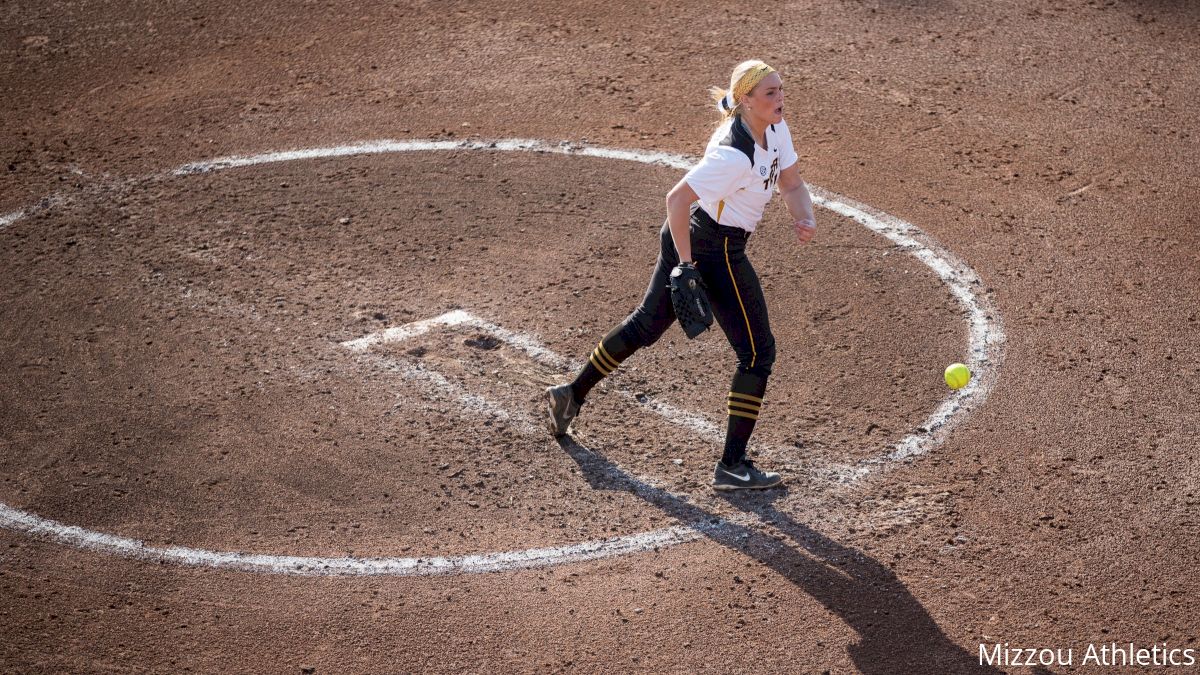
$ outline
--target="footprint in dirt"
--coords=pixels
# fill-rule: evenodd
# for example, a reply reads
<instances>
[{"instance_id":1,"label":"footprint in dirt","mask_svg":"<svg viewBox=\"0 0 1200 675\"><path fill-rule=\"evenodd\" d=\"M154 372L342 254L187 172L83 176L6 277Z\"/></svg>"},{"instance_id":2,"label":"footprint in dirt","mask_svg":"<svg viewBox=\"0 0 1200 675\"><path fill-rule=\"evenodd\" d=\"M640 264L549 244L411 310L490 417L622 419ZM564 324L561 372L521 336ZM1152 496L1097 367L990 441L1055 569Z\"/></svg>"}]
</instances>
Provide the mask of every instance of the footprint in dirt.
<instances>
[{"instance_id":1,"label":"footprint in dirt","mask_svg":"<svg viewBox=\"0 0 1200 675\"><path fill-rule=\"evenodd\" d=\"M501 341L495 337L484 334L479 334L463 341L468 346L483 350L494 350L500 348Z\"/></svg>"}]
</instances>

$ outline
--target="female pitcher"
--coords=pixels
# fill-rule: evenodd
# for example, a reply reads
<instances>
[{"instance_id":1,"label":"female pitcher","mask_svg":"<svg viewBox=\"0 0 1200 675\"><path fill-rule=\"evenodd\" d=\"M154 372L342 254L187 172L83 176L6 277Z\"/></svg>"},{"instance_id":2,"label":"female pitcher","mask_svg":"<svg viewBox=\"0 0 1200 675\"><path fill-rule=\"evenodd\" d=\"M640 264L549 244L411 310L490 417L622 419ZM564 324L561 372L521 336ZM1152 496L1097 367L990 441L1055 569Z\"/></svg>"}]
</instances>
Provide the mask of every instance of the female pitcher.
<instances>
[{"instance_id":1,"label":"female pitcher","mask_svg":"<svg viewBox=\"0 0 1200 675\"><path fill-rule=\"evenodd\" d=\"M715 468L713 486L717 490L760 489L779 486L783 479L778 473L761 470L747 456L747 444L763 405L766 386L776 355L762 288L744 249L776 187L792 217L800 244L810 241L816 231L809 191L799 174L791 136L783 119L784 97L781 76L767 64L756 60L740 63L731 74L729 90L712 89L723 120L709 140L704 157L666 196L667 220L660 231L660 251L650 284L640 305L599 343L573 382L549 388L546 392L550 429L557 437L565 434L591 389L637 350L655 343L677 318L670 298L669 278L673 270L702 278L716 319L738 357L727 400L728 423L724 451Z\"/></svg>"}]
</instances>

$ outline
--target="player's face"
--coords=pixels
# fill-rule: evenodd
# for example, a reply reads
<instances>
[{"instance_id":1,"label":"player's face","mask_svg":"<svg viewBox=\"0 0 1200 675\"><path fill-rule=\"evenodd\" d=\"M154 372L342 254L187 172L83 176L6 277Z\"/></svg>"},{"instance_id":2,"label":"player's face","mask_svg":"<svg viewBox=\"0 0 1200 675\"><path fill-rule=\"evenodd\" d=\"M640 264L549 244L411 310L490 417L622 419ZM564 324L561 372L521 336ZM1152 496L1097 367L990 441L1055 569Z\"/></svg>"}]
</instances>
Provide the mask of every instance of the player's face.
<instances>
[{"instance_id":1,"label":"player's face","mask_svg":"<svg viewBox=\"0 0 1200 675\"><path fill-rule=\"evenodd\" d=\"M782 79L778 72L774 72L759 82L743 100L743 108L752 116L764 124L776 124L782 121L784 109L784 99Z\"/></svg>"}]
</instances>

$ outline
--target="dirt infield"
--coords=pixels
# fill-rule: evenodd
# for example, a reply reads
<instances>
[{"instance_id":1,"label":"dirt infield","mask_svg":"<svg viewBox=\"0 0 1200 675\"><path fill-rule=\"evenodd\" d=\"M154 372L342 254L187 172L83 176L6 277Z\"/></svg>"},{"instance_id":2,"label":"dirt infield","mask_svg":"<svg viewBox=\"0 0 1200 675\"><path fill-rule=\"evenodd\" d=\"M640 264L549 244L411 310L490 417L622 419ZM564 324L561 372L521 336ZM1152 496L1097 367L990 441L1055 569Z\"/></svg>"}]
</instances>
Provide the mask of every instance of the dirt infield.
<instances>
[{"instance_id":1,"label":"dirt infield","mask_svg":"<svg viewBox=\"0 0 1200 675\"><path fill-rule=\"evenodd\" d=\"M0 672L109 671L373 672L464 671L1031 672L1021 659L981 667L980 645L1058 649L1048 671L1192 670L1179 665L1101 666L1084 660L1090 645L1200 652L1200 543L1200 384L1200 139L1200 10L1188 2L858 2L693 6L560 4L86 5L15 4L3 8L0 197L0 522ZM734 356L717 333L691 343L675 328L596 391L567 442L541 431L540 389L561 379L639 299L653 262L664 199L680 169L613 158L470 147L298 159L175 173L188 162L384 139L489 140L512 138L695 156L715 121L703 90L751 55L777 65L787 82L787 115L807 181L913 224L979 276L971 291L1005 339L985 368L990 382L922 456L879 463L948 400L940 369L971 356L963 302L919 254L825 208L812 246L796 247L782 207L774 204L748 249L765 289L780 352L753 450L790 477L787 491L721 498L708 488Z\"/></svg>"}]
</instances>

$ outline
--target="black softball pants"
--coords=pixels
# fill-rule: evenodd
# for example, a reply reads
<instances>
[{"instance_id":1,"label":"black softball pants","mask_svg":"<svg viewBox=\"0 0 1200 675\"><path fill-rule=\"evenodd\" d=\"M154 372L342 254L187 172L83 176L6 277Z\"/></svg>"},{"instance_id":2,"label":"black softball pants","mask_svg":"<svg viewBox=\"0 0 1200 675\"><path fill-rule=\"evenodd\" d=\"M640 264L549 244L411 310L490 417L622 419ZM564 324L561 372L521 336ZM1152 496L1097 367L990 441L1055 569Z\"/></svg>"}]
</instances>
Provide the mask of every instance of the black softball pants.
<instances>
[{"instance_id":1,"label":"black softball pants","mask_svg":"<svg viewBox=\"0 0 1200 675\"><path fill-rule=\"evenodd\" d=\"M737 371L767 379L775 359L775 342L770 329L766 303L757 275L745 252L750 233L738 228L717 225L702 208L693 207L690 223L692 251L697 270L703 278L716 320L737 355ZM669 227L665 222L660 231L660 251L652 277L642 302L622 324L621 331L631 345L648 346L657 341L676 320L670 297L669 275L679 261Z\"/></svg>"},{"instance_id":2,"label":"black softball pants","mask_svg":"<svg viewBox=\"0 0 1200 675\"><path fill-rule=\"evenodd\" d=\"M723 461L731 465L744 458L746 444L762 405L767 381L775 360L775 341L771 332L765 300L758 277L745 252L750 234L742 229L718 225L703 209L694 204L689 222L693 257L697 269L704 281L716 320L736 354L736 367L727 402L730 421ZM579 401L600 378L610 373L638 349L654 344L676 320L669 289L669 275L679 261L669 227L665 222L660 232L660 250L650 282L640 305L599 343L574 384Z\"/></svg>"}]
</instances>

